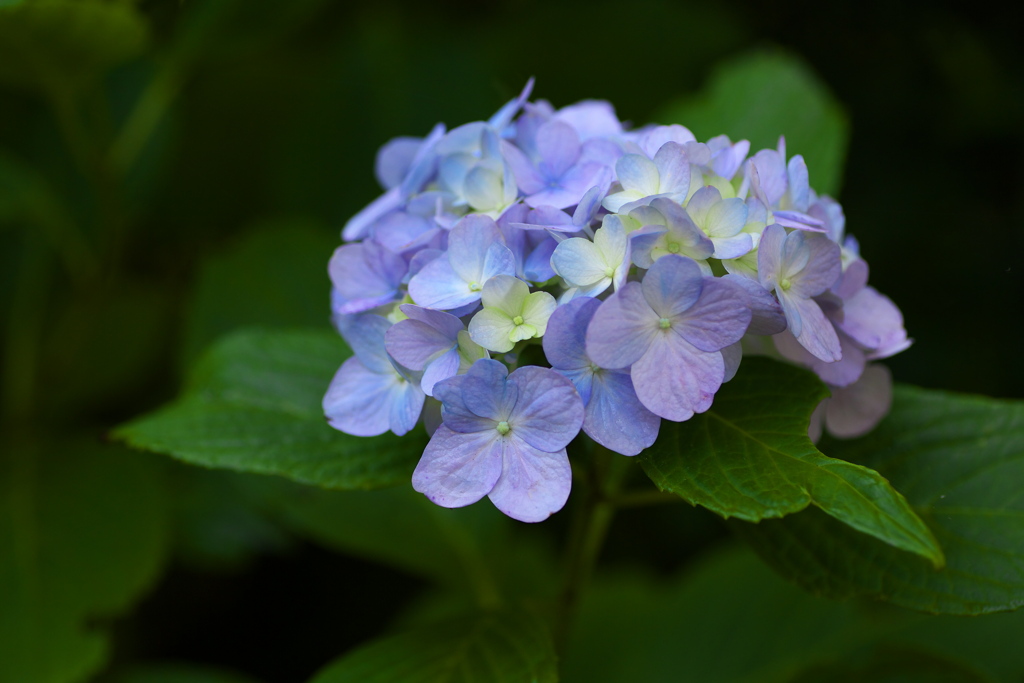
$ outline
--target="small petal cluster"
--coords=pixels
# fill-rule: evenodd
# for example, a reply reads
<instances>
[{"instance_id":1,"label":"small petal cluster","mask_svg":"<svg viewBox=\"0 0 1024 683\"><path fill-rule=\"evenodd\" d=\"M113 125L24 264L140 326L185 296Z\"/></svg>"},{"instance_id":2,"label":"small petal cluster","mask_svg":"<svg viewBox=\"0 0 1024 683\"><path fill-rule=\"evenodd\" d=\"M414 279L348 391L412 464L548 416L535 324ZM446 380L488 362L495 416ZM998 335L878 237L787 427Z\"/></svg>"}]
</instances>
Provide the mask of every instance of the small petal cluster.
<instances>
[{"instance_id":1,"label":"small petal cluster","mask_svg":"<svg viewBox=\"0 0 1024 683\"><path fill-rule=\"evenodd\" d=\"M440 124L422 138L396 138L378 152L375 172L385 192L349 220L329 267L333 321L355 353L338 371L322 404L331 426L354 435L405 434L421 422L432 436L413 477L413 487L441 506L460 507L487 497L504 513L521 521L538 522L563 507L572 483L566 447L580 432L613 452L634 456L655 443L662 420L684 421L711 408L717 391L734 376L744 353L765 353L814 370L834 391L816 413L812 428L850 437L867 431L888 411L892 382L884 366L872 363L910 346L898 307L867 283L868 269L836 200L815 194L802 156L787 157L785 143L750 155L750 143L719 136L702 143L681 124L628 129L607 102L585 101L558 110L545 101L529 101L533 82L489 119L449 129Z\"/></svg>"}]
</instances>

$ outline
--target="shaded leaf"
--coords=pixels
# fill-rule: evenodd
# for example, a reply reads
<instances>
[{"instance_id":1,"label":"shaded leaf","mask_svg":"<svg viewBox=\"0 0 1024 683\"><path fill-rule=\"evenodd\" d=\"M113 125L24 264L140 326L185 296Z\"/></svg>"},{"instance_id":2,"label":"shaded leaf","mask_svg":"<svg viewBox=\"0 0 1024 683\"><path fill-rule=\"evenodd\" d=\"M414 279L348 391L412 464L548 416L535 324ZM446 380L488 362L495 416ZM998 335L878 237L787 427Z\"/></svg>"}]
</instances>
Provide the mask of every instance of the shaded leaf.
<instances>
[{"instance_id":1,"label":"shaded leaf","mask_svg":"<svg viewBox=\"0 0 1024 683\"><path fill-rule=\"evenodd\" d=\"M821 194L835 195L840 188L850 128L842 108L805 63L796 57L782 52L755 52L725 63L717 69L701 93L668 105L655 118L661 122L685 124L701 141L725 133L733 140L750 139L752 153L763 148L775 148L780 135L786 135L787 155L802 154L807 162L811 185Z\"/></svg>"},{"instance_id":2,"label":"shaded leaf","mask_svg":"<svg viewBox=\"0 0 1024 683\"><path fill-rule=\"evenodd\" d=\"M156 462L114 448L74 442L56 445L34 452L19 448L0 454L0 680L30 683L58 683L84 679L100 667L108 655L109 642L104 630L93 625L95 618L115 615L126 609L155 579L163 561L167 537L163 492Z\"/></svg>"},{"instance_id":3,"label":"shaded leaf","mask_svg":"<svg viewBox=\"0 0 1024 683\"><path fill-rule=\"evenodd\" d=\"M369 438L349 436L330 428L324 419L320 401L335 371L349 354L338 334L328 331L244 331L231 335L215 345L198 365L183 396L162 409L117 428L112 435L135 447L165 453L195 465L265 474L278 474L299 482L341 489L375 488L409 481L427 440L420 430L400 437L389 434Z\"/></svg>"},{"instance_id":4,"label":"shaded leaf","mask_svg":"<svg viewBox=\"0 0 1024 683\"><path fill-rule=\"evenodd\" d=\"M831 443L831 453L876 469L901 490L919 515L927 522L945 551L947 566L939 572L919 558L899 552L864 535L855 533L814 510L756 526L741 525L736 528L777 569L816 593L834 597L867 596L934 613L975 614L1018 608L1024 604L1024 497L1020 494L1024 475L1024 404L908 387L897 388L892 412L871 435L854 441Z\"/></svg>"},{"instance_id":5,"label":"shaded leaf","mask_svg":"<svg viewBox=\"0 0 1024 683\"><path fill-rule=\"evenodd\" d=\"M227 333L243 327L328 327L330 282L327 275L327 263L339 241L337 237L307 221L282 219L264 224L226 251L208 257L201 267L193 293L185 328L183 357L186 364L190 364L215 340Z\"/></svg>"},{"instance_id":6,"label":"shaded leaf","mask_svg":"<svg viewBox=\"0 0 1024 683\"><path fill-rule=\"evenodd\" d=\"M777 577L750 552L740 547L706 554L695 569L667 579L644 573L610 573L596 579L584 597L565 661L563 680L567 683L598 681L609 683L699 681L703 683L759 683L783 680L811 663L844 654L864 640L862 617L855 605L820 601Z\"/></svg>"},{"instance_id":7,"label":"shaded leaf","mask_svg":"<svg viewBox=\"0 0 1024 683\"><path fill-rule=\"evenodd\" d=\"M813 505L854 529L876 537L896 547L927 557L939 566L943 553L929 530L888 482L872 469L822 455L807 436L809 418L816 405L829 394L823 384L808 371L764 358L747 358L736 377L720 389L710 410L681 423L664 422L656 444L639 456L641 465L657 486L722 515L752 522L788 515Z\"/></svg>"},{"instance_id":8,"label":"shaded leaf","mask_svg":"<svg viewBox=\"0 0 1024 683\"><path fill-rule=\"evenodd\" d=\"M327 667L312 679L313 683L520 683L526 682L553 683L558 680L554 648L544 623L537 617L523 613L499 612L445 622L371 642L344 656Z\"/></svg>"},{"instance_id":9,"label":"shaded leaf","mask_svg":"<svg viewBox=\"0 0 1024 683\"><path fill-rule=\"evenodd\" d=\"M790 683L858 683L865 680L874 683L989 683L992 679L965 664L945 657L918 651L885 648L869 654L859 652L844 660L811 668L791 680Z\"/></svg>"},{"instance_id":10,"label":"shaded leaf","mask_svg":"<svg viewBox=\"0 0 1024 683\"><path fill-rule=\"evenodd\" d=\"M58 92L63 92L85 83L109 67L131 58L142 52L148 41L148 29L140 13L129 3L95 0L31 0L14 5L0 6L0 81L22 85L40 86Z\"/></svg>"}]
</instances>

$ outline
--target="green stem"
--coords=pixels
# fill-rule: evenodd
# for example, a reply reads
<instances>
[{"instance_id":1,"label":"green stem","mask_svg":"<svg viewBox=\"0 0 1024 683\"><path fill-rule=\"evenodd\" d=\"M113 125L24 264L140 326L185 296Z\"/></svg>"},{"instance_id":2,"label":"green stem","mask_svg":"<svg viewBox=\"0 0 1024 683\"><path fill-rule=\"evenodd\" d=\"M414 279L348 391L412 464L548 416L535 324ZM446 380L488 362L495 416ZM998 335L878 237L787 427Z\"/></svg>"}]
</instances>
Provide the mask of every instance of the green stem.
<instances>
[{"instance_id":1,"label":"green stem","mask_svg":"<svg viewBox=\"0 0 1024 683\"><path fill-rule=\"evenodd\" d=\"M597 561L616 508L613 499L628 465L624 459L601 447L597 447L589 469L583 499L577 508L571 525L566 554L564 579L557 607L554 632L556 646L560 652L564 652L580 598L589 580Z\"/></svg>"}]
</instances>

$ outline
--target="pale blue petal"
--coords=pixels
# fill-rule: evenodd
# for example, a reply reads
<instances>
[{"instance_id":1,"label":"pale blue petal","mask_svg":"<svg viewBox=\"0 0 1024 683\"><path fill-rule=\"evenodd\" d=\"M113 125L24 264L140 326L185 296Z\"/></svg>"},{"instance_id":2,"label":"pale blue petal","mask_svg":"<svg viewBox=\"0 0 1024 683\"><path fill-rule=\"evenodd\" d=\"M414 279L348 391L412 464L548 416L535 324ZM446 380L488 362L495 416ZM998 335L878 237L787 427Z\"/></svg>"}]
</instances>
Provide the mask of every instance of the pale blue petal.
<instances>
[{"instance_id":1,"label":"pale blue petal","mask_svg":"<svg viewBox=\"0 0 1024 683\"><path fill-rule=\"evenodd\" d=\"M640 283L629 282L603 302L595 313L586 333L586 347L588 356L602 368L626 368L642 356L659 330L659 317L645 300Z\"/></svg>"},{"instance_id":2,"label":"pale blue petal","mask_svg":"<svg viewBox=\"0 0 1024 683\"><path fill-rule=\"evenodd\" d=\"M591 401L587 402L583 430L598 443L622 455L633 456L653 444L659 432L660 418L644 407L637 397L629 374L624 372L607 371L592 375Z\"/></svg>"},{"instance_id":3,"label":"pale blue petal","mask_svg":"<svg viewBox=\"0 0 1024 683\"><path fill-rule=\"evenodd\" d=\"M437 382L447 379L457 374L461 360L458 347L454 347L436 358L426 366L420 384L422 391L428 396L432 396L434 387Z\"/></svg>"},{"instance_id":4,"label":"pale blue petal","mask_svg":"<svg viewBox=\"0 0 1024 683\"><path fill-rule=\"evenodd\" d=\"M657 260L645 275L642 284L643 295L650 308L661 318L673 318L693 306L701 295L705 281L698 264L691 259L673 254L669 254Z\"/></svg>"},{"instance_id":5,"label":"pale blue petal","mask_svg":"<svg viewBox=\"0 0 1024 683\"><path fill-rule=\"evenodd\" d=\"M659 172L657 167L653 161L641 155L631 154L626 154L617 161L616 168L617 179L625 190L637 192L644 196L660 193ZM606 206L611 196L605 199Z\"/></svg>"},{"instance_id":6,"label":"pale blue petal","mask_svg":"<svg viewBox=\"0 0 1024 683\"><path fill-rule=\"evenodd\" d=\"M343 240L350 242L360 240L367 236L372 225L383 216L400 207L402 200L399 188L392 188L376 199L346 222L342 232Z\"/></svg>"},{"instance_id":7,"label":"pale blue petal","mask_svg":"<svg viewBox=\"0 0 1024 683\"><path fill-rule=\"evenodd\" d=\"M398 380L397 373L383 374L370 370L356 357L351 357L344 362L335 375L323 399L323 410L329 424L336 429L357 436L373 436L382 434L390 429L390 408L391 390Z\"/></svg>"},{"instance_id":8,"label":"pale blue petal","mask_svg":"<svg viewBox=\"0 0 1024 683\"><path fill-rule=\"evenodd\" d=\"M672 328L691 344L702 351L709 352L717 351L739 341L745 333L751 320L751 311L747 303L745 291L740 286L721 278L705 278L699 299L691 306L681 313L678 322L674 322Z\"/></svg>"},{"instance_id":9,"label":"pale blue petal","mask_svg":"<svg viewBox=\"0 0 1024 683\"><path fill-rule=\"evenodd\" d=\"M423 493L434 503L449 508L466 506L479 500L491 491L502 474L502 447L496 431L469 434L454 432L442 423L434 434L427 446L413 474L412 483L414 490Z\"/></svg>"},{"instance_id":10,"label":"pale blue petal","mask_svg":"<svg viewBox=\"0 0 1024 683\"><path fill-rule=\"evenodd\" d=\"M703 352L689 345L686 341L674 334L659 334L648 350L631 368L633 384L639 400L650 410L661 417L678 422L687 420L695 413L704 412L710 407L714 396L724 379L725 367L721 352Z\"/></svg>"},{"instance_id":11,"label":"pale blue petal","mask_svg":"<svg viewBox=\"0 0 1024 683\"><path fill-rule=\"evenodd\" d=\"M779 298L786 315L790 330L804 348L817 358L826 362L833 362L841 359L842 355L839 339L831 322L826 318L819 305L811 299L805 299L782 292Z\"/></svg>"},{"instance_id":12,"label":"pale blue petal","mask_svg":"<svg viewBox=\"0 0 1024 683\"><path fill-rule=\"evenodd\" d=\"M581 399L570 380L553 370L536 366L523 366L508 376L508 385L516 387L518 398L508 420L514 435L536 448L550 452L563 448L578 434L583 422L583 407Z\"/></svg>"},{"instance_id":13,"label":"pale blue petal","mask_svg":"<svg viewBox=\"0 0 1024 683\"><path fill-rule=\"evenodd\" d=\"M397 362L414 371L420 371L435 357L453 348L456 344L456 340L446 335L441 331L423 322L412 319L405 319L391 326L385 333L385 344L387 351Z\"/></svg>"},{"instance_id":14,"label":"pale blue petal","mask_svg":"<svg viewBox=\"0 0 1024 683\"><path fill-rule=\"evenodd\" d=\"M565 448L553 453L541 451L510 435L502 440L503 451L502 460L503 467L500 477L488 495L494 506L513 519L530 523L543 521L563 507L570 493L572 476Z\"/></svg>"}]
</instances>

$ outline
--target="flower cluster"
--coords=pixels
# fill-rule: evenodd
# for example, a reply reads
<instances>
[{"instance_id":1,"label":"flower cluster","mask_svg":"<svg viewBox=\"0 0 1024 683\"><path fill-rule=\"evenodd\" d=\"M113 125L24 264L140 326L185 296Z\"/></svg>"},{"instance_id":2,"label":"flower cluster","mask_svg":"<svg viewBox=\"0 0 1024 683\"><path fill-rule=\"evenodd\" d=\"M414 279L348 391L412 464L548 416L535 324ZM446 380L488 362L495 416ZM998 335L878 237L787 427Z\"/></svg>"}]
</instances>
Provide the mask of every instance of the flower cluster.
<instances>
[{"instance_id":1,"label":"flower cluster","mask_svg":"<svg viewBox=\"0 0 1024 683\"><path fill-rule=\"evenodd\" d=\"M432 437L413 476L413 486L440 506L459 507L488 496L507 516L539 522L565 505L572 480L565 446L582 431L599 444L627 456L653 445L662 419L684 421L708 409L721 385L731 379L745 353L769 354L813 369L834 391L816 413L811 429L848 437L870 430L888 409L892 382L884 366L869 364L909 346L900 311L867 283L868 271L837 202L813 192L802 156L787 158L785 143L750 155L750 144L720 136L702 143L680 124L627 130L608 102L586 101L557 110L545 101L528 102L532 83L490 119L451 129L438 125L424 138L394 138L377 155L376 174L386 192L349 220L329 266L334 322L355 353L338 371L323 402L331 426L354 435L405 434L422 420Z\"/></svg>"}]
</instances>

